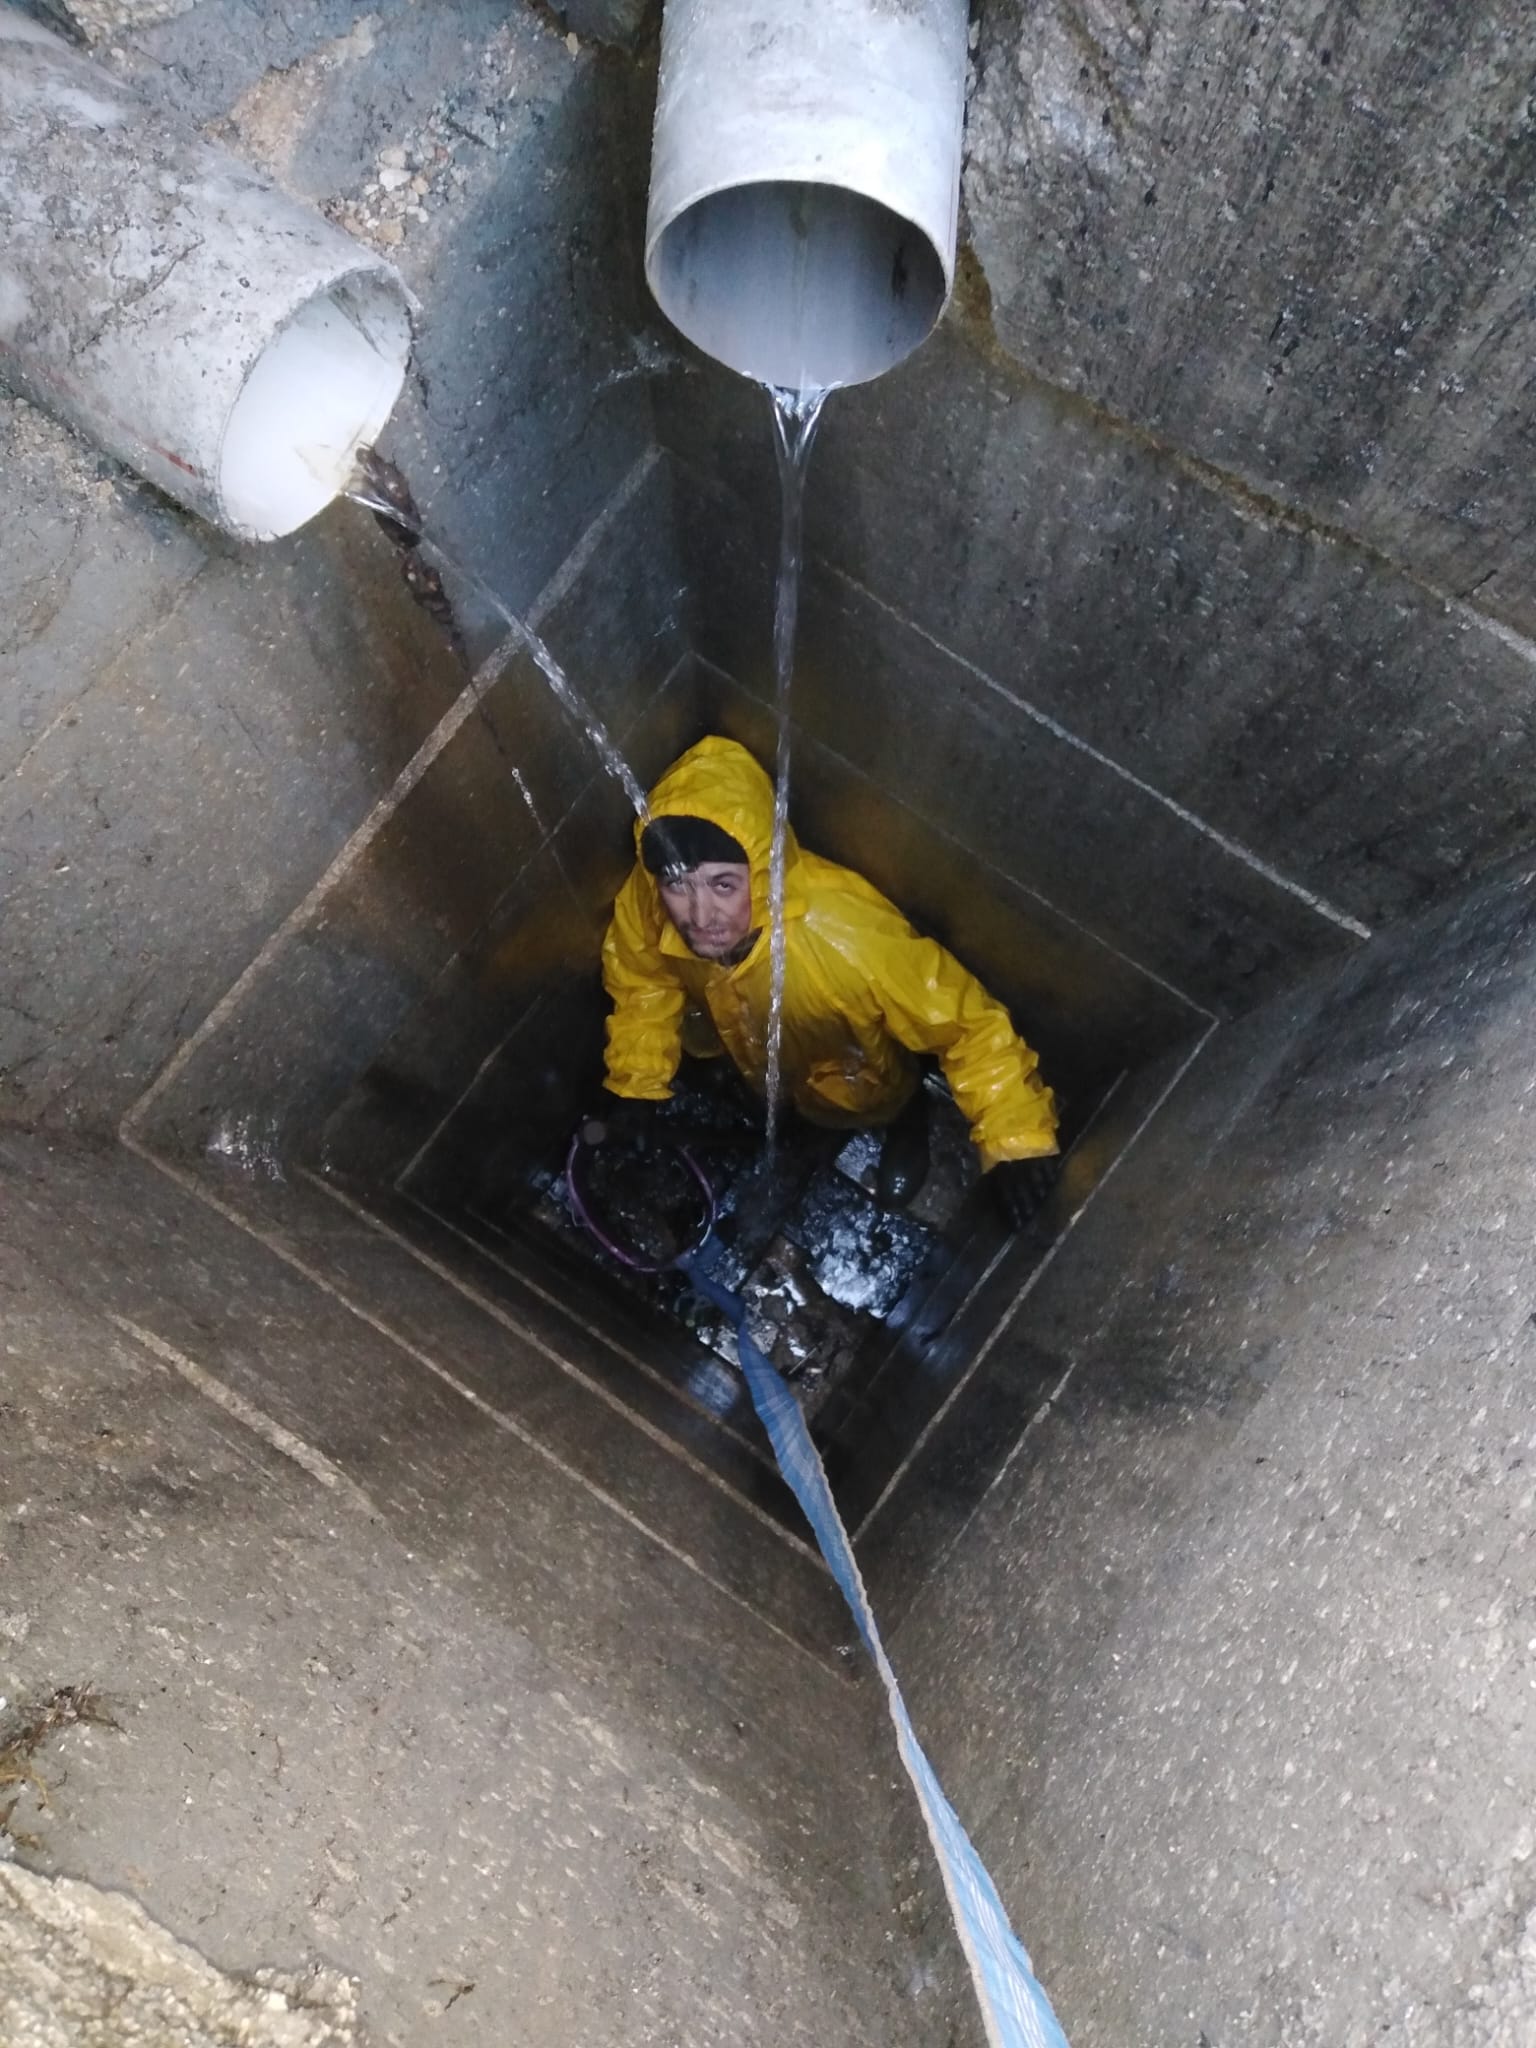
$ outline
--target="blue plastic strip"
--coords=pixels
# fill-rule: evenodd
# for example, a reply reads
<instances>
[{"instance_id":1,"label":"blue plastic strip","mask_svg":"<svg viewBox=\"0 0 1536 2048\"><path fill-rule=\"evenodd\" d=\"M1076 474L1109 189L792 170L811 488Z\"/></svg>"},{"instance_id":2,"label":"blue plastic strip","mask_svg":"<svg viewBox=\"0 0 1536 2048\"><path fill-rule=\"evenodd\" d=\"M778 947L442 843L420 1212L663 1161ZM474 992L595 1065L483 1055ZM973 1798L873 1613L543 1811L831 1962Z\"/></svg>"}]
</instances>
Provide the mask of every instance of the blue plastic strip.
<instances>
[{"instance_id":1,"label":"blue plastic strip","mask_svg":"<svg viewBox=\"0 0 1536 2048\"><path fill-rule=\"evenodd\" d=\"M785 1480L796 1495L884 1683L901 1756L916 1793L974 1983L988 2039L994 2048L1067 2048L1065 2036L1033 1971L1027 1952L1012 1931L994 1885L946 1797L916 1737L880 1636L848 1535L841 1521L819 1456L793 1393L747 1333L745 1303L708 1272L714 1246L680 1263L695 1288L726 1315L736 1330L741 1367Z\"/></svg>"}]
</instances>

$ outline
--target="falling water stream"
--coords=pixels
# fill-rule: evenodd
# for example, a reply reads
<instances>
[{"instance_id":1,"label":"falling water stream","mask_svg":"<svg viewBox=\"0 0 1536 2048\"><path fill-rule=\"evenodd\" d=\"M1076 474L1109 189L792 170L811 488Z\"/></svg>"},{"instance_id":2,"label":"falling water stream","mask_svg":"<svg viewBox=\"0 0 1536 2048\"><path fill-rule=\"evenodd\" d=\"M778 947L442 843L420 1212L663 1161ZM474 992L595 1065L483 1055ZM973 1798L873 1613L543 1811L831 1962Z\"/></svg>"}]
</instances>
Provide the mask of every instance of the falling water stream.
<instances>
[{"instance_id":1,"label":"falling water stream","mask_svg":"<svg viewBox=\"0 0 1536 2048\"><path fill-rule=\"evenodd\" d=\"M426 537L410 490L399 469L371 449L363 449L345 495L371 512L401 551L402 576L413 596L440 624L462 659L467 651L443 578L460 579L488 603L510 631L475 672L471 684L480 715L542 833L532 795L490 720L483 698L516 644L526 648L558 702L591 744L605 770L620 784L637 815L646 816L646 796L638 780L597 715L587 705L546 643L487 583ZM786 954L785 887L791 757L790 713L803 548L803 498L809 457L828 390L792 391L770 388L781 501L781 530L773 632L776 720L775 796L769 884L770 992L765 1065L767 1152L772 1157L782 1106L782 1044Z\"/></svg>"},{"instance_id":2,"label":"falling water stream","mask_svg":"<svg viewBox=\"0 0 1536 2048\"><path fill-rule=\"evenodd\" d=\"M484 694L505 665L512 644L520 644L528 651L560 705L589 741L607 773L619 782L637 815L646 815L646 798L640 783L599 718L585 702L540 634L509 608L491 586L426 536L411 491L399 469L371 448L363 448L344 495L372 512L401 552L402 578L417 601L436 619L461 657L467 653L444 583L444 572L472 588L494 611L510 631L475 672L472 683L477 708L541 831L542 825L523 776L507 754L485 707Z\"/></svg>"},{"instance_id":3,"label":"falling water stream","mask_svg":"<svg viewBox=\"0 0 1536 2048\"><path fill-rule=\"evenodd\" d=\"M606 772L619 782L636 814L644 818L647 811L645 790L597 715L590 709L542 638L524 621L514 615L487 585L471 575L470 579L517 637L522 640L561 706L582 731L597 754Z\"/></svg>"},{"instance_id":4,"label":"falling water stream","mask_svg":"<svg viewBox=\"0 0 1536 2048\"><path fill-rule=\"evenodd\" d=\"M771 971L766 1056L767 1150L772 1156L782 1106L782 1033L786 959L785 886L790 774L790 706L801 579L804 487L809 456L827 393L824 389L794 392L770 387L781 498L781 532L773 636L777 732L774 814L769 893Z\"/></svg>"}]
</instances>

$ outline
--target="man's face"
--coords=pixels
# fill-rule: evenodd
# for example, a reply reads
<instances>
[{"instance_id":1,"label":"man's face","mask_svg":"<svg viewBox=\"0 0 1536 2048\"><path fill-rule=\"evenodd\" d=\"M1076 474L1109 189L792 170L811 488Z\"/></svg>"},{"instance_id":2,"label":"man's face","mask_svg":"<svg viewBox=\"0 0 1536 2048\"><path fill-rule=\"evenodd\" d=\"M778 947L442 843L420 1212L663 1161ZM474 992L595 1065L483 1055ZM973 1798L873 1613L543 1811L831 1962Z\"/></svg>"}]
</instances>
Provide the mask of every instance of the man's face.
<instances>
[{"instance_id":1,"label":"man's face","mask_svg":"<svg viewBox=\"0 0 1536 2048\"><path fill-rule=\"evenodd\" d=\"M736 950L749 933L752 916L750 870L745 863L704 862L677 879L661 878L658 883L662 906L693 954L708 960L721 960Z\"/></svg>"}]
</instances>

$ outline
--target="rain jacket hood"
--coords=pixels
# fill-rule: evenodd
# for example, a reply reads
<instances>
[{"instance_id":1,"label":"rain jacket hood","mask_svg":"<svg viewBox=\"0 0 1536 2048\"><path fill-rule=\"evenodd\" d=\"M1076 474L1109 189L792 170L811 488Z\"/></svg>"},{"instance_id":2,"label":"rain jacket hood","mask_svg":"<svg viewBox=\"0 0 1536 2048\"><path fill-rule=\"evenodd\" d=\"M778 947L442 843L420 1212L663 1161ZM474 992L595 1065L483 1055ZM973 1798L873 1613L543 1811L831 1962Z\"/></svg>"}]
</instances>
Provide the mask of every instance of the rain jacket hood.
<instances>
[{"instance_id":1,"label":"rain jacket hood","mask_svg":"<svg viewBox=\"0 0 1536 2048\"><path fill-rule=\"evenodd\" d=\"M1036 1054L1017 1036L1007 1012L951 954L912 929L899 910L858 874L803 850L790 833L786 845L782 1074L794 1106L811 1121L848 1127L879 1126L894 1118L919 1082L917 1055L937 1055L986 1168L1007 1159L1042 1157L1056 1151L1054 1097L1038 1076ZM617 899L603 951L604 982L614 1006L608 1025L607 1087L622 1098L659 1100L669 1098L682 1053L685 1015L710 1023L719 1044L758 1093L764 1092L771 983L769 896L774 798L772 781L744 747L710 736L681 757L654 786L648 817L707 817L736 840L748 856L755 941L743 959L729 963L697 957L666 914L655 878L639 859Z\"/></svg>"},{"instance_id":2,"label":"rain jacket hood","mask_svg":"<svg viewBox=\"0 0 1536 2048\"><path fill-rule=\"evenodd\" d=\"M698 743L669 768L649 795L647 817L637 820L634 833L637 858L645 825L656 818L688 816L706 818L734 838L747 854L750 873L752 929L766 932L769 912L774 802L774 787L769 777L745 747L724 737L711 736ZM786 917L802 916L805 908L799 846L792 831L787 829L785 879ZM663 915L655 879L645 874L662 920L662 950L687 956L687 945Z\"/></svg>"}]
</instances>

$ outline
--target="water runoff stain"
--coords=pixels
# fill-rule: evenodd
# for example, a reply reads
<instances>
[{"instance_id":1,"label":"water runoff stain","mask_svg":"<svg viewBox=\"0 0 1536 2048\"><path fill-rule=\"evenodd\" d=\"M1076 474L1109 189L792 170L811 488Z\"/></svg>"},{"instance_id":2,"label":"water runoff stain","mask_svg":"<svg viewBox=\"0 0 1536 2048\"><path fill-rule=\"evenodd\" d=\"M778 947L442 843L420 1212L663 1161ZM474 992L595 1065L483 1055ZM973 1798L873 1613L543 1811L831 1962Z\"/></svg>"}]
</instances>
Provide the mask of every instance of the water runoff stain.
<instances>
[{"instance_id":1,"label":"water runoff stain","mask_svg":"<svg viewBox=\"0 0 1536 2048\"><path fill-rule=\"evenodd\" d=\"M595 752L603 769L618 782L636 815L646 815L646 794L600 718L588 705L542 637L501 599L492 587L428 536L409 484L399 468L373 448L359 450L355 469L343 495L371 512L400 553L402 578L415 601L435 620L461 661L469 661L466 642L448 590L448 579L464 584L488 604L508 631L475 673L473 682L479 714L531 811L534 806L525 780L509 757L484 703L484 695L519 646L529 654L555 698Z\"/></svg>"}]
</instances>

